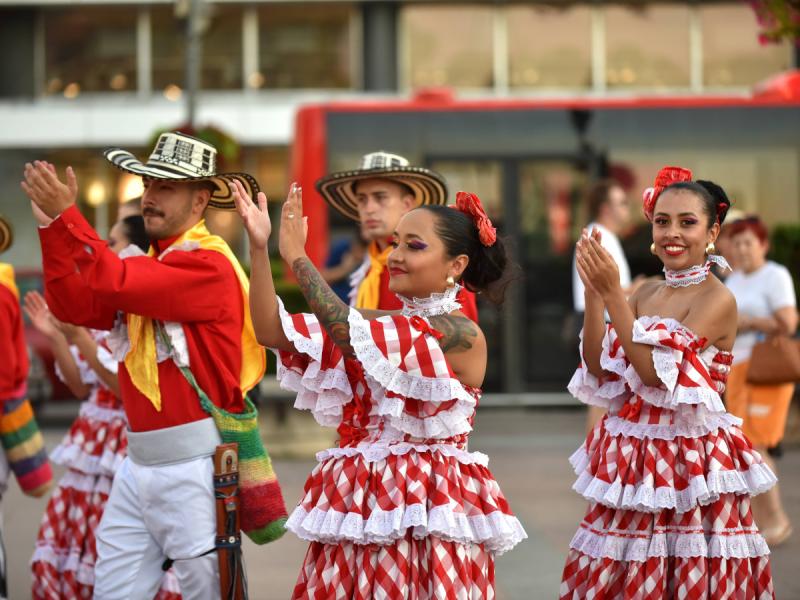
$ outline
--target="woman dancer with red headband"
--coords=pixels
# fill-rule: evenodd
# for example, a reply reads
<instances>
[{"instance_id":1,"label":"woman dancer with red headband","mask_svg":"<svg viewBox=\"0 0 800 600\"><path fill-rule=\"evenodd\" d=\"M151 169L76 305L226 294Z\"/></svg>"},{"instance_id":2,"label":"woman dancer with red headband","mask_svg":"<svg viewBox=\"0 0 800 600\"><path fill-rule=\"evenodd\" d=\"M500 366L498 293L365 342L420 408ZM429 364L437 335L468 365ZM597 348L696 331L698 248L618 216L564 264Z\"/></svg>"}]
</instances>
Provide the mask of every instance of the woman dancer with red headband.
<instances>
[{"instance_id":1,"label":"woman dancer with red headband","mask_svg":"<svg viewBox=\"0 0 800 600\"><path fill-rule=\"evenodd\" d=\"M571 544L561 582L560 599L619 598L643 600L670 598L703 599L765 599L774 597L767 546L752 519L749 497L772 487L776 479L739 428L742 421L726 412L720 397L730 368L737 321L735 299L720 281L708 276L712 261L727 266L723 258L713 254L715 241L730 204L723 189L710 181L693 181L691 171L668 166L659 173L654 187L644 193L644 213L652 223L653 243L651 250L663 262L666 280L646 283L626 301L614 261L593 236L583 236L577 246L577 267L586 287L586 309L581 349L582 363L568 387L584 403L606 407L609 412L570 459L578 477L574 486L591 504ZM604 309L608 311L612 324L604 324Z\"/></svg>"},{"instance_id":2,"label":"woman dancer with red headband","mask_svg":"<svg viewBox=\"0 0 800 600\"><path fill-rule=\"evenodd\" d=\"M465 449L487 363L486 342L480 328L463 314L456 298L461 285L501 302L509 263L502 244L475 195L459 193L455 210L440 206L422 206L404 215L398 224L388 262L391 289L403 300L403 311L385 312L352 310L332 292L305 254L306 229L300 190L293 186L282 212L279 245L282 256L290 266L314 314L288 314L275 294L266 251L271 228L263 193L255 207L240 187L236 203L249 234L251 247L251 313L260 343L278 350L280 384L298 393L295 407L310 410L320 424L338 428L340 446L318 453L319 463L307 480L304 496L290 517L286 527L311 543L292 597L300 599L443 598L494 598L494 558L527 537L487 467L487 456Z\"/></svg>"}]
</instances>

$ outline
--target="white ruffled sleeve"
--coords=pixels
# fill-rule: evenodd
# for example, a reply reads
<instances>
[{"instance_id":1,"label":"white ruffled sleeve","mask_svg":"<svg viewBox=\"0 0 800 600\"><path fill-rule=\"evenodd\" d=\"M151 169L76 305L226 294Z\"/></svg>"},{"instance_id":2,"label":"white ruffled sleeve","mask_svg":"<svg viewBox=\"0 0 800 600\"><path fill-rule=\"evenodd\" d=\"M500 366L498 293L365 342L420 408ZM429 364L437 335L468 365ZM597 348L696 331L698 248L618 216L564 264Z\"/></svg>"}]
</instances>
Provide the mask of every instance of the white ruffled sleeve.
<instances>
[{"instance_id":1,"label":"white ruffled sleeve","mask_svg":"<svg viewBox=\"0 0 800 600\"><path fill-rule=\"evenodd\" d=\"M472 421L478 397L477 390L470 391L457 380L436 337L437 333L427 320L410 318L400 315L391 315L369 320L353 309L349 316L351 343L377 405L378 414L391 426L403 433L419 439L443 439L467 433L472 430Z\"/></svg>"},{"instance_id":2,"label":"white ruffled sleeve","mask_svg":"<svg viewBox=\"0 0 800 600\"><path fill-rule=\"evenodd\" d=\"M329 427L337 427L342 419L342 407L352 399L352 390L348 379L342 354L327 334L315 316L307 313L293 314L288 313L279 298L279 313L285 335L293 344L297 352L274 351L278 359L277 378L282 388L297 394L294 407L303 410L309 410L321 425Z\"/></svg>"},{"instance_id":3,"label":"white ruffled sleeve","mask_svg":"<svg viewBox=\"0 0 800 600\"><path fill-rule=\"evenodd\" d=\"M713 414L723 415L726 411L720 395L723 385L712 376L711 362L717 351L712 347L703 352L705 341L673 319L664 319L657 317L641 317L633 323L633 342L652 346L653 365L662 384L657 387L645 385L632 366L627 367L625 378L632 391L649 404L674 410L685 415L694 415L692 420L701 422Z\"/></svg>"},{"instance_id":4,"label":"white ruffled sleeve","mask_svg":"<svg viewBox=\"0 0 800 600\"><path fill-rule=\"evenodd\" d=\"M608 325L602 344L601 365L608 375L600 379L590 373L583 361L583 329L580 334L580 350L581 362L568 385L568 391L577 399L586 404L614 410L618 409L624 402L626 398L626 389L624 377L628 364L625 358L613 327Z\"/></svg>"}]
</instances>

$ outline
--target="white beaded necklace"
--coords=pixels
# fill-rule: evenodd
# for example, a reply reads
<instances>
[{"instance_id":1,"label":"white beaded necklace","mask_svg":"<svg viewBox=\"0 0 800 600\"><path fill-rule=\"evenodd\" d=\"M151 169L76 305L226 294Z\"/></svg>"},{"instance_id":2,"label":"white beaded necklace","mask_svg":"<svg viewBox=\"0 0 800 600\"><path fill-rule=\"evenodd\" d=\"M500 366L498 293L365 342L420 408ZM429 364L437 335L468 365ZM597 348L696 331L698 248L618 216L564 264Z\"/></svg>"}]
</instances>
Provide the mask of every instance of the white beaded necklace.
<instances>
[{"instance_id":1,"label":"white beaded necklace","mask_svg":"<svg viewBox=\"0 0 800 600\"><path fill-rule=\"evenodd\" d=\"M461 305L456 299L458 294L462 288L458 283L453 286L447 288L443 293L434 293L430 296L426 298L414 298L410 299L397 294L403 304L402 315L409 317L417 316L422 317L430 317L448 314L453 311L461 309Z\"/></svg>"},{"instance_id":2,"label":"white beaded necklace","mask_svg":"<svg viewBox=\"0 0 800 600\"><path fill-rule=\"evenodd\" d=\"M705 265L697 265L681 270L671 270L665 267L663 270L665 277L667 286L674 288L685 287L702 283L709 275L712 263L716 263L724 270L730 270L730 266L722 255L708 255Z\"/></svg>"}]
</instances>

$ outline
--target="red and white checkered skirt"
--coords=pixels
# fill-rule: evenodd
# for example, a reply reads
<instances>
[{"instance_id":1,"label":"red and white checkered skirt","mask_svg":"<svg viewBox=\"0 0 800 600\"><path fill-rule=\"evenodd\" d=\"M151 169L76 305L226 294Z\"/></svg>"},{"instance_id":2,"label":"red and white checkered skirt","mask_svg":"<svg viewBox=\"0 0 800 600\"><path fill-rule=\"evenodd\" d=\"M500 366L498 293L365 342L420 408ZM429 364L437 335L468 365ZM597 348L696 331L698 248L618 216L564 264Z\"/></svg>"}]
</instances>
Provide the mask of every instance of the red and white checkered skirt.
<instances>
[{"instance_id":1,"label":"red and white checkered skirt","mask_svg":"<svg viewBox=\"0 0 800 600\"><path fill-rule=\"evenodd\" d=\"M39 529L36 546L31 562L33 584L32 593L34 600L67 600L92 598L94 585L94 566L97 558L95 534L108 498L114 473L127 454L126 420L119 401L106 389L96 388L91 399L82 404L80 413L62 442L51 454L52 461L70 467L50 497ZM157 600L180 600L179 586L172 572L167 572Z\"/></svg>"},{"instance_id":2,"label":"red and white checkered skirt","mask_svg":"<svg viewBox=\"0 0 800 600\"><path fill-rule=\"evenodd\" d=\"M774 597L767 547L752 519L749 495L724 494L715 502L680 513L670 509L652 513L612 508L598 504L591 504L572 542L563 573L560 595L561 600L593 598L640 599L661 598L766 600Z\"/></svg>"},{"instance_id":3,"label":"red and white checkered skirt","mask_svg":"<svg viewBox=\"0 0 800 600\"><path fill-rule=\"evenodd\" d=\"M348 542L336 544L311 543L292 596L295 600L376 600L380 599L399 600L431 600L435 599L490 600L494 598L494 557L480 545L444 541L434 535L420 539L414 538L409 530L405 536L388 545L359 545Z\"/></svg>"}]
</instances>

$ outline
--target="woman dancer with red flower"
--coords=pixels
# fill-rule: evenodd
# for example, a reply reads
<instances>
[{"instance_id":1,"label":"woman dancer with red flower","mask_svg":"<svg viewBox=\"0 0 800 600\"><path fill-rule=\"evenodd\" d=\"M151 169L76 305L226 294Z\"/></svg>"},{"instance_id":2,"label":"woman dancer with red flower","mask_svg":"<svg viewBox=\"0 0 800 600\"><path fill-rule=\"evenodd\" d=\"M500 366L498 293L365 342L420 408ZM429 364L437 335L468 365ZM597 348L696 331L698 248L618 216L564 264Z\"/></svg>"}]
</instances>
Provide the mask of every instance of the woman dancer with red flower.
<instances>
[{"instance_id":1,"label":"woman dancer with red flower","mask_svg":"<svg viewBox=\"0 0 800 600\"><path fill-rule=\"evenodd\" d=\"M310 410L320 424L338 428L340 446L318 453L319 462L307 481L303 498L290 517L286 527L311 543L292 598L419 599L452 597L476 599L494 598L494 558L527 537L487 467L487 456L465 449L488 360L485 339L477 325L464 316L456 299L460 284L500 301L506 278L507 255L476 195L459 193L456 209L426 205L405 214L398 225L388 263L391 289L403 299L403 311L387 312L351 310L329 289L304 252L306 232L300 189L293 186L282 212L279 244L281 254L290 266L314 314L288 314L276 296L265 249L271 229L263 194L256 208L240 187L236 203L248 231L252 248L251 313L260 342L279 351L278 376L283 386L298 393L295 407Z\"/></svg>"},{"instance_id":2,"label":"woman dancer with red flower","mask_svg":"<svg viewBox=\"0 0 800 600\"><path fill-rule=\"evenodd\" d=\"M691 171L668 166L659 173L655 186L644 193L644 213L652 223L653 251L663 263L666 280L646 283L626 301L614 262L594 236L583 236L577 246L577 267L586 287L586 309L581 348L582 363L568 387L582 402L607 408L609 412L570 459L578 477L574 486L591 504L571 543L561 583L560 599L617 598L644 600L659 598L763 600L774 596L767 546L752 519L749 497L772 487L776 479L740 429L741 420L726 412L721 397L732 359L731 350L736 334L736 305L733 296L716 278L708 276L712 261L726 265L712 247L730 204L723 189L710 181L693 181ZM611 324L604 323L604 309L609 313Z\"/></svg>"}]
</instances>

